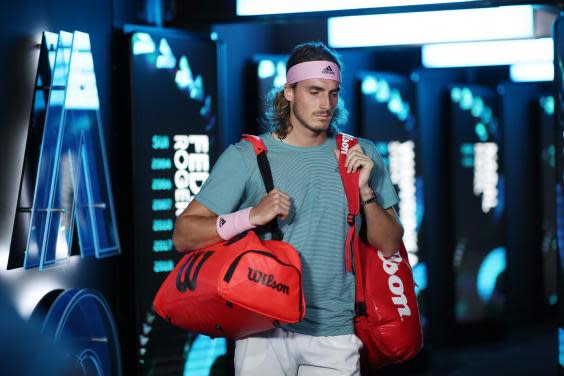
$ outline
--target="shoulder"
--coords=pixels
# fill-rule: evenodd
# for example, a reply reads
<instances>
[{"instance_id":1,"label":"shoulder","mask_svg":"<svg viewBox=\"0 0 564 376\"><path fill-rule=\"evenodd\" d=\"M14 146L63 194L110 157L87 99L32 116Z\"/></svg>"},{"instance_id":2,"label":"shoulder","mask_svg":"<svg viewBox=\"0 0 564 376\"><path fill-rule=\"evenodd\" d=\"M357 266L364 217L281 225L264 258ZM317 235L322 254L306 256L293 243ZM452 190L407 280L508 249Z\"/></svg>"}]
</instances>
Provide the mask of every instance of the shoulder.
<instances>
[{"instance_id":1,"label":"shoulder","mask_svg":"<svg viewBox=\"0 0 564 376\"><path fill-rule=\"evenodd\" d=\"M363 150L365 154L369 156L373 159L377 159L381 158L376 146L374 142L365 138L361 138L359 137L358 139L359 143Z\"/></svg>"},{"instance_id":2,"label":"shoulder","mask_svg":"<svg viewBox=\"0 0 564 376\"><path fill-rule=\"evenodd\" d=\"M365 151L365 152L369 150L367 149L376 150L376 148L375 144L371 141L365 138L358 137L358 141L360 145Z\"/></svg>"},{"instance_id":3,"label":"shoulder","mask_svg":"<svg viewBox=\"0 0 564 376\"><path fill-rule=\"evenodd\" d=\"M254 157L254 151L252 145L248 142L242 140L230 145L222 152L221 157L223 159L234 159L238 161L245 160L250 159L248 158Z\"/></svg>"},{"instance_id":4,"label":"shoulder","mask_svg":"<svg viewBox=\"0 0 564 376\"><path fill-rule=\"evenodd\" d=\"M229 160L229 163L234 164L244 164L244 168L251 169L257 166L257 161L256 163L257 158L253 146L249 141L241 140L237 142L228 146L222 154L220 158L224 160Z\"/></svg>"}]
</instances>

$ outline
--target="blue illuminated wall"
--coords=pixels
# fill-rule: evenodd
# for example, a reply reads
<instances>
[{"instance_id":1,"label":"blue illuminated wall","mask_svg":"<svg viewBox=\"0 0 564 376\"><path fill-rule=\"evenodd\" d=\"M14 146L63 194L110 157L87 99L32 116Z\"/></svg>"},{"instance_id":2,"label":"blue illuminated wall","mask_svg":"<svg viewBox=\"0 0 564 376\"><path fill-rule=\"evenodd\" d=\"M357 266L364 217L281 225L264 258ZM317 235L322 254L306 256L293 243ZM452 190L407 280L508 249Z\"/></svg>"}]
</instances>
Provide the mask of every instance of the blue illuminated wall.
<instances>
[{"instance_id":1,"label":"blue illuminated wall","mask_svg":"<svg viewBox=\"0 0 564 376\"><path fill-rule=\"evenodd\" d=\"M218 153L218 128L220 124L220 107L218 101L218 87L221 83L222 46L219 42L192 34L157 29L132 27L129 41L130 59L132 143L134 216L134 245L136 325L137 332L136 357L138 372L143 374L165 372L190 375L208 375L212 367L222 367L227 349L225 340L214 340L176 328L155 315L151 308L156 291L182 255L173 248L172 237L175 220L193 199L208 176Z\"/></svg>"},{"instance_id":2,"label":"blue illuminated wall","mask_svg":"<svg viewBox=\"0 0 564 376\"><path fill-rule=\"evenodd\" d=\"M556 183L555 126L555 103L554 96L545 94L538 99L533 107L534 113L538 116L540 137L540 146L539 155L542 209L541 249L543 268L542 267L543 276L544 304L549 306L555 308L558 301L557 288L557 264L558 266L556 243L556 214L555 209L556 205L554 188Z\"/></svg>"},{"instance_id":3,"label":"blue illuminated wall","mask_svg":"<svg viewBox=\"0 0 564 376\"><path fill-rule=\"evenodd\" d=\"M505 207L505 194L502 152L502 135L498 118L496 93L487 87L464 85L453 85L449 92L449 128L451 136L451 166L452 180L451 193L454 246L452 253L455 287L454 295L455 319L461 323L471 323L501 320L506 298L503 284L506 267L506 253L504 213Z\"/></svg>"},{"instance_id":4,"label":"blue illuminated wall","mask_svg":"<svg viewBox=\"0 0 564 376\"><path fill-rule=\"evenodd\" d=\"M554 196L553 189L547 187L554 178L550 165L550 145L555 136L551 130L554 123L546 112L550 107L547 98L540 104L540 99L551 91L551 83L518 83L504 82L498 86L501 102L501 118L503 122L506 187L506 202L507 240L508 254L507 285L512 287L507 290L507 310L512 313L506 317L507 322L515 326L520 326L528 322L535 322L548 306L547 286L543 281L543 274L548 278L554 278L554 273L550 273L551 265L545 265L551 256L549 235L554 209Z\"/></svg>"},{"instance_id":5,"label":"blue illuminated wall","mask_svg":"<svg viewBox=\"0 0 564 376\"><path fill-rule=\"evenodd\" d=\"M564 17L560 16L557 21L555 27L555 81L557 86L555 102L556 125L555 129L556 137L556 171L557 171L555 188L556 200L556 234L558 254L558 285L557 287L559 299L558 332L558 348L559 352L558 361L559 366L558 370L560 375L564 374Z\"/></svg>"},{"instance_id":6,"label":"blue illuminated wall","mask_svg":"<svg viewBox=\"0 0 564 376\"><path fill-rule=\"evenodd\" d=\"M62 31L58 34L46 32L43 36L31 127L27 144L25 165L15 223L9 263L10 268L22 266L21 259L24 254L23 266L27 269L35 267L42 269L50 265L67 260L71 253L73 237L77 236L81 255L101 258L118 254L120 249L106 154L105 142L99 114L100 106L89 36L80 32L69 33Z\"/></svg>"}]
</instances>

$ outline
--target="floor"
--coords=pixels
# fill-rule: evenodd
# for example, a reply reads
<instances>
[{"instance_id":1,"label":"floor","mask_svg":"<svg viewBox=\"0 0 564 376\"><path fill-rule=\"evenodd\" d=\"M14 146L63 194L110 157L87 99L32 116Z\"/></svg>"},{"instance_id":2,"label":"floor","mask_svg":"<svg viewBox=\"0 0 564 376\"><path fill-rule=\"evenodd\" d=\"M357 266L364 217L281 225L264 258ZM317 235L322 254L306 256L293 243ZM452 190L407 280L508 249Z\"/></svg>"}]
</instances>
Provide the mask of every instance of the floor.
<instances>
[{"instance_id":1,"label":"floor","mask_svg":"<svg viewBox=\"0 0 564 376\"><path fill-rule=\"evenodd\" d=\"M508 375L515 376L558 375L558 342L556 325L552 323L540 323L533 327L525 328L515 331L503 341L493 343L461 347L454 349L426 349L416 363L384 370L373 375L410 375L425 376L429 375L468 376Z\"/></svg>"}]
</instances>

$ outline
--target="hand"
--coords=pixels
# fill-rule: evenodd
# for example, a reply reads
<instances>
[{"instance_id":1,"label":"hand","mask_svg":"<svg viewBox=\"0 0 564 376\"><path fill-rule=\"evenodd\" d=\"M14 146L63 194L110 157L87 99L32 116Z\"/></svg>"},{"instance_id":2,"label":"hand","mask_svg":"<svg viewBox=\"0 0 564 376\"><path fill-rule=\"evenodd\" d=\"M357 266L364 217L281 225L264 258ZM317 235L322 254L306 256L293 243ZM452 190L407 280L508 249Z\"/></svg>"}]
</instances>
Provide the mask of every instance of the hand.
<instances>
[{"instance_id":1,"label":"hand","mask_svg":"<svg viewBox=\"0 0 564 376\"><path fill-rule=\"evenodd\" d=\"M288 216L291 204L290 201L290 197L285 193L275 188L263 197L257 206L252 208L250 214L250 221L253 226L261 226L271 222L277 215L281 220L285 220Z\"/></svg>"},{"instance_id":2,"label":"hand","mask_svg":"<svg viewBox=\"0 0 564 376\"><path fill-rule=\"evenodd\" d=\"M360 144L356 144L356 145L349 149L345 161L345 166L347 173L359 171L359 190L361 191L365 190L370 187L368 184L371 172L374 165L372 159L365 154ZM339 158L339 152L336 148L334 152L337 158Z\"/></svg>"}]
</instances>

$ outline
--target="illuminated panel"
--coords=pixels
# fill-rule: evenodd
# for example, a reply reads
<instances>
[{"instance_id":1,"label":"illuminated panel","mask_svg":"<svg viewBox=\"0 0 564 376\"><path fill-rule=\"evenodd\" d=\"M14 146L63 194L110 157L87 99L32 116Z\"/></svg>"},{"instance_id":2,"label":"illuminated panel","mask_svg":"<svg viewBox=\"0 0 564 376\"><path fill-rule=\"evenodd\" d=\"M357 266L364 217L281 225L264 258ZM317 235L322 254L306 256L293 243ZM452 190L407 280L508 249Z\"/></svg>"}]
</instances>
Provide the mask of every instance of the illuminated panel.
<instances>
[{"instance_id":1,"label":"illuminated panel","mask_svg":"<svg viewBox=\"0 0 564 376\"><path fill-rule=\"evenodd\" d=\"M26 252L31 220L31 209L33 204L38 173L42 139L46 138L47 142L54 142L56 135L53 125L47 127L48 132L45 132L45 119L50 92L57 89L52 87L52 78L58 46L58 34L44 32L41 45L33 106L31 115L32 119L28 132L25 153L23 170L13 231L8 262L8 269L17 268L23 266ZM39 249L34 243L30 251L27 252L30 259L35 264L39 264L40 254ZM42 158L43 170L47 168L47 160L53 158L47 151ZM51 110L53 117L56 109ZM60 71L60 64L56 65ZM61 53L59 60L63 58Z\"/></svg>"},{"instance_id":2,"label":"illuminated panel","mask_svg":"<svg viewBox=\"0 0 564 376\"><path fill-rule=\"evenodd\" d=\"M76 227L82 256L94 255L99 258L119 254L119 242L110 182L104 135L100 117L100 109L89 35L81 32L74 32L69 75L65 99L63 128L64 132L62 139L59 173L60 178L54 193L54 204L58 207L66 207L70 199L74 199L72 213L65 212L65 218L61 220L65 226L72 226L74 215L76 220ZM45 257L44 263L49 263L59 258L54 256L51 258ZM66 178L71 179L73 198L69 193L69 185Z\"/></svg>"},{"instance_id":3,"label":"illuminated panel","mask_svg":"<svg viewBox=\"0 0 564 376\"><path fill-rule=\"evenodd\" d=\"M533 39L455 43L433 44L422 46L422 66L429 68L454 67L483 66L523 64L539 64L551 63L554 55L553 38L541 38L537 39Z\"/></svg>"},{"instance_id":4,"label":"illuminated panel","mask_svg":"<svg viewBox=\"0 0 564 376\"><path fill-rule=\"evenodd\" d=\"M72 34L62 31L59 35L52 75L51 86L48 97L44 129L39 162L31 212L31 220L26 249L24 267L29 268L40 266L43 259L44 245L49 235L57 239L63 238L61 243L57 244L62 252L67 252L67 234L70 235L70 228L64 229L56 229L54 234L48 234L49 223L53 209L57 210L59 218L64 208L53 208L51 194L53 181L56 175L56 167L59 163L62 132L61 121L63 117L63 109L70 62L70 52L72 45Z\"/></svg>"},{"instance_id":5,"label":"illuminated panel","mask_svg":"<svg viewBox=\"0 0 564 376\"><path fill-rule=\"evenodd\" d=\"M556 182L555 186L556 202L556 232L558 255L557 281L559 301L558 306L559 310L558 319L559 357L558 361L560 374L564 371L564 104L564 22L562 17L559 17L554 28L555 52L555 79L556 89L555 108L556 122L555 126L556 140L555 157L556 155Z\"/></svg>"},{"instance_id":6,"label":"illuminated panel","mask_svg":"<svg viewBox=\"0 0 564 376\"><path fill-rule=\"evenodd\" d=\"M251 116L251 124L262 121L266 108L266 104L268 96L273 94L273 90L277 89L281 90L286 82L286 62L289 56L281 55L255 55L253 58L252 69L253 73L252 78L256 83L252 95L257 99L257 105ZM247 130L251 133L261 133L260 129L251 127Z\"/></svg>"},{"instance_id":7,"label":"illuminated panel","mask_svg":"<svg viewBox=\"0 0 564 376\"><path fill-rule=\"evenodd\" d=\"M516 6L422 12L337 17L328 19L328 44L334 48L400 45L412 45L436 43L491 40L529 38L535 37L533 6L528 5Z\"/></svg>"},{"instance_id":8,"label":"illuminated panel","mask_svg":"<svg viewBox=\"0 0 564 376\"><path fill-rule=\"evenodd\" d=\"M512 81L517 82L527 82L550 81L554 81L554 65L552 61L548 62L540 63L532 63L514 64L510 66L510 76Z\"/></svg>"},{"instance_id":9,"label":"illuminated panel","mask_svg":"<svg viewBox=\"0 0 564 376\"><path fill-rule=\"evenodd\" d=\"M200 363L199 372L204 369L197 354L187 350L194 343L192 349L208 350L217 355L225 351L225 341L203 342L193 333L187 333L156 317L152 310L152 302L157 290L182 255L174 249L172 238L175 220L193 199L208 176L217 152L215 145L217 124L218 48L216 42L197 38L189 34L169 33L157 29L147 32L134 32L131 36L131 91L134 210L136 302L138 337L138 370L141 374L167 372L174 374L196 374L193 367ZM210 366L215 359L207 358L206 365Z\"/></svg>"},{"instance_id":10,"label":"illuminated panel","mask_svg":"<svg viewBox=\"0 0 564 376\"><path fill-rule=\"evenodd\" d=\"M297 13L309 12L330 11L357 9L407 6L450 3L475 2L476 0L399 0L351 0L344 2L341 0L331 0L321 1L313 0L307 1L301 0L288 0L284 1L268 0L237 0L236 10L237 16L265 15L274 14Z\"/></svg>"},{"instance_id":11,"label":"illuminated panel","mask_svg":"<svg viewBox=\"0 0 564 376\"><path fill-rule=\"evenodd\" d=\"M553 306L557 304L558 300L557 291L557 268L558 262L557 258L556 229L555 225L556 221L555 212L556 203L555 198L554 189L556 182L555 127L555 102L553 96L548 95L540 98L535 107L535 114L538 114L541 147L540 154L541 193L542 201L542 241L541 245L544 280L544 298L546 303Z\"/></svg>"},{"instance_id":12,"label":"illuminated panel","mask_svg":"<svg viewBox=\"0 0 564 376\"><path fill-rule=\"evenodd\" d=\"M79 32L69 33L62 31L57 35L46 32L42 41L31 129L28 138L22 181L8 267L43 268L56 263L68 260L73 244L73 235L76 227L81 256L105 257L118 254L120 250L108 171L103 131L99 113L100 109L92 56L88 34ZM21 249L25 233L25 249ZM21 254L25 254L22 262Z\"/></svg>"},{"instance_id":13,"label":"illuminated panel","mask_svg":"<svg viewBox=\"0 0 564 376\"><path fill-rule=\"evenodd\" d=\"M473 86L455 86L450 89L449 124L451 131L452 154L451 158L453 229L455 245L453 260L455 279L455 317L458 322L474 322L499 319L503 311L505 296L500 290L500 280L504 274L506 266L506 252L504 234L504 177L502 171L502 157L500 152L501 134L496 113L496 94L489 88Z\"/></svg>"}]
</instances>

